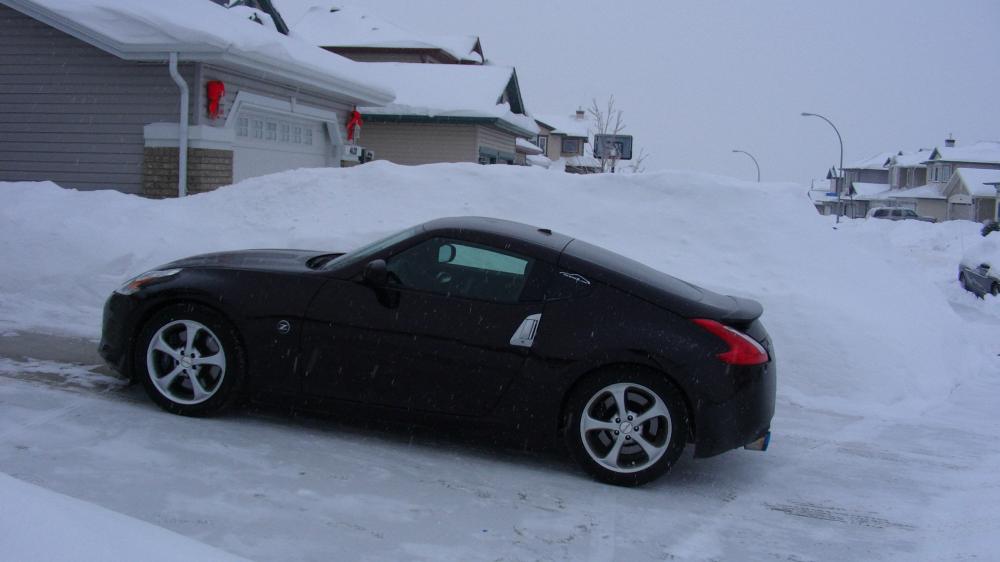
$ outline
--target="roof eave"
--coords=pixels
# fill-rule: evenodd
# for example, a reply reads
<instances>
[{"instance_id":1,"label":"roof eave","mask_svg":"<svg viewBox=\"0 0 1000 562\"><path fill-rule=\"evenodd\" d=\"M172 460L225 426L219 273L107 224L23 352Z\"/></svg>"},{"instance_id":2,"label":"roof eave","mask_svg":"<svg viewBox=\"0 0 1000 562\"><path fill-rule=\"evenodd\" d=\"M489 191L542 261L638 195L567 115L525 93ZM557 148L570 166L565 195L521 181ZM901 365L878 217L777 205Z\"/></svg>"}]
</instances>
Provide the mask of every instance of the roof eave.
<instances>
[{"instance_id":1,"label":"roof eave","mask_svg":"<svg viewBox=\"0 0 1000 562\"><path fill-rule=\"evenodd\" d=\"M532 137L536 134L496 117L456 116L435 116L400 114L372 113L365 113L362 107L363 120L371 122L392 123L433 123L456 124L478 124L493 125L500 129L518 136Z\"/></svg>"},{"instance_id":2,"label":"roof eave","mask_svg":"<svg viewBox=\"0 0 1000 562\"><path fill-rule=\"evenodd\" d=\"M100 34L93 33L73 20L58 13L21 0L3 0L6 4L30 17L57 29L123 60L150 62L166 62L170 53L177 53L180 61L216 63L226 64L257 72L263 72L283 78L287 81L337 94L354 104L384 105L393 101L396 96L392 92L345 79L324 79L315 75L288 71L282 64L249 57L221 49L205 49L204 45L180 43L135 46L111 40Z\"/></svg>"}]
</instances>

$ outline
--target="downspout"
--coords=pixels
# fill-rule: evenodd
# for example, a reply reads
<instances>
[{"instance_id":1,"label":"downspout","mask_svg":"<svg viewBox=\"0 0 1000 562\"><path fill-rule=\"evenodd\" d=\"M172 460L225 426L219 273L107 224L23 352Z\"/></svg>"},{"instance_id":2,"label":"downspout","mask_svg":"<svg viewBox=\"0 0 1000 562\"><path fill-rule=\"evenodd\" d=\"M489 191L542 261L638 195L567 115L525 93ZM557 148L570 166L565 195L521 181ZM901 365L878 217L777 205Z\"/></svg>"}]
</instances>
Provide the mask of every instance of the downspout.
<instances>
[{"instance_id":1,"label":"downspout","mask_svg":"<svg viewBox=\"0 0 1000 562\"><path fill-rule=\"evenodd\" d=\"M170 75L180 90L180 112L178 146L179 167L178 172L178 196L183 197L187 195L187 165L189 114L189 87L178 71L178 56L177 52L170 52L169 57L169 69Z\"/></svg>"}]
</instances>

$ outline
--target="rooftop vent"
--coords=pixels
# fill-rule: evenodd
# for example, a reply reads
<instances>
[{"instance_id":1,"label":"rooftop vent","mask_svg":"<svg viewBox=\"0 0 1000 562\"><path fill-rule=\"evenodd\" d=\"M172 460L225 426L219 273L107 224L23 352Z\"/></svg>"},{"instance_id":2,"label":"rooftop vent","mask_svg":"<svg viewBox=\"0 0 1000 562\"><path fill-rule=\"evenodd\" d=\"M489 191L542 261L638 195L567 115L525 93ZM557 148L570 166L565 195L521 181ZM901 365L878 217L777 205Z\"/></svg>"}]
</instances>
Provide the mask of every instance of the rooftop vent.
<instances>
[{"instance_id":1,"label":"rooftop vent","mask_svg":"<svg viewBox=\"0 0 1000 562\"><path fill-rule=\"evenodd\" d=\"M953 139L953 135L949 134L949 138L945 140L945 147L954 147L956 142L954 138Z\"/></svg>"}]
</instances>

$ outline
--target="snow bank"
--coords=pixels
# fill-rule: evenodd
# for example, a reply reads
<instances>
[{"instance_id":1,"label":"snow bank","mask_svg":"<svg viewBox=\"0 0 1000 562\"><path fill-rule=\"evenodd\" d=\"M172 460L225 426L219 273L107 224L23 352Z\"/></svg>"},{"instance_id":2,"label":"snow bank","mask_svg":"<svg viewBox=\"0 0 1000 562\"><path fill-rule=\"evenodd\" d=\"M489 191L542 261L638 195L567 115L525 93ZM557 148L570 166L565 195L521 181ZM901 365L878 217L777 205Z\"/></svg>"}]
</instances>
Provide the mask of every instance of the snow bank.
<instances>
[{"instance_id":1,"label":"snow bank","mask_svg":"<svg viewBox=\"0 0 1000 562\"><path fill-rule=\"evenodd\" d=\"M0 552L5 560L34 560L82 562L116 560L170 561L183 560L214 560L221 561L242 559L167 530L86 502L55 493L0 473L0 531Z\"/></svg>"},{"instance_id":2,"label":"snow bank","mask_svg":"<svg viewBox=\"0 0 1000 562\"><path fill-rule=\"evenodd\" d=\"M684 279L722 292L755 298L765 305L764 321L775 341L782 398L842 410L911 406L946 396L957 381L982 366L980 351L968 352L967 329L920 261L885 259L882 245L865 241L906 229L890 221L855 221L859 226L833 230L832 218L818 216L800 187L790 184L759 184L694 173L668 172L640 175L559 175L535 168L449 164L407 167L378 162L354 168L297 170L244 181L237 185L180 200L153 201L109 191L83 192L62 189L50 183L0 183L0 195L6 203L0 211L0 328L65 332L97 337L100 327L100 309L106 296L128 276L193 253L255 247L294 247L345 250L398 229L439 216L488 215L541 225L608 247ZM945 232L953 226L919 224Z\"/></svg>"},{"instance_id":3,"label":"snow bank","mask_svg":"<svg viewBox=\"0 0 1000 562\"><path fill-rule=\"evenodd\" d=\"M1000 235L992 234L977 243L970 246L963 256L962 263L971 268L977 268L982 264L988 264L992 268L1000 269Z\"/></svg>"}]
</instances>

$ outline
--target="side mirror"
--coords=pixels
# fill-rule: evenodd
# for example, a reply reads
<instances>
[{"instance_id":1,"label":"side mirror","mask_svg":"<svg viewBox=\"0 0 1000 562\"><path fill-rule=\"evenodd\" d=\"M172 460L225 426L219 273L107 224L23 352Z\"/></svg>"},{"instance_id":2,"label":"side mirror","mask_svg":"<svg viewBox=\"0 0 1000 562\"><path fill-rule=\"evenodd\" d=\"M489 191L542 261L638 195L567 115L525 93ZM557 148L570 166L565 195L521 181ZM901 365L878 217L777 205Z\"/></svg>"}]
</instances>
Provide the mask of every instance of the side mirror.
<instances>
[{"instance_id":1,"label":"side mirror","mask_svg":"<svg viewBox=\"0 0 1000 562\"><path fill-rule=\"evenodd\" d=\"M382 259L377 259L368 263L365 268L363 274L363 280L367 283L374 286L383 286L387 284L389 275L387 267L386 261Z\"/></svg>"}]
</instances>

